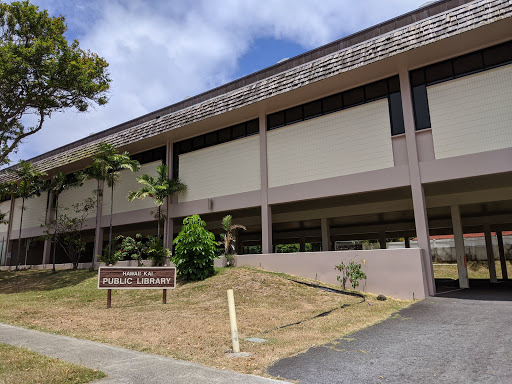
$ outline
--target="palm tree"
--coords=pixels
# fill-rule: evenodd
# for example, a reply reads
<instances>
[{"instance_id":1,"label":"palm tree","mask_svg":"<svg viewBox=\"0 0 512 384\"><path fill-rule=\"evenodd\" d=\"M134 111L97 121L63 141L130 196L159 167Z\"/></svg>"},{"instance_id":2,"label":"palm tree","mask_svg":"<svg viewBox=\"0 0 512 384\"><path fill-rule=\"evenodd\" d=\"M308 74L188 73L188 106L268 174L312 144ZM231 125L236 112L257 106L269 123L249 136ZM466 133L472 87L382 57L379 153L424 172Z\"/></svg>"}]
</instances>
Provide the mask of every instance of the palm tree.
<instances>
[{"instance_id":1,"label":"palm tree","mask_svg":"<svg viewBox=\"0 0 512 384\"><path fill-rule=\"evenodd\" d=\"M79 187L83 185L84 174L80 173L75 173L68 176L61 172L57 172L51 179L47 180L43 187L50 195L54 197L55 217L55 221L59 220L58 219L58 200L61 193L67 190ZM56 238L56 229L53 235L53 265L52 272L55 273L56 271L55 264L57 243Z\"/></svg>"},{"instance_id":2,"label":"palm tree","mask_svg":"<svg viewBox=\"0 0 512 384\"><path fill-rule=\"evenodd\" d=\"M237 224L232 224L232 215L226 215L222 221L222 226L225 232L220 234L221 240L222 241L218 244L224 246L224 254L228 265L232 265L236 255L235 248L236 238L233 232L237 229L247 230L245 226Z\"/></svg>"},{"instance_id":3,"label":"palm tree","mask_svg":"<svg viewBox=\"0 0 512 384\"><path fill-rule=\"evenodd\" d=\"M162 164L157 166L157 178L144 174L137 176L137 182L143 185L138 191L130 191L127 197L129 201L133 201L135 198L139 199L143 199L147 197L151 197L158 208L156 213L157 225L157 238L160 239L160 224L162 220L165 220L165 214L162 210L162 206L164 203L166 198L171 197L177 193L185 191L187 187L178 179L168 179L168 165Z\"/></svg>"},{"instance_id":4,"label":"palm tree","mask_svg":"<svg viewBox=\"0 0 512 384\"><path fill-rule=\"evenodd\" d=\"M16 270L19 270L19 258L21 250L21 238L23 215L25 208L25 200L35 196L40 196L43 185L42 177L46 176L46 173L35 170L31 162L21 160L17 168L12 172L17 180L17 181L10 183L10 189L12 196L22 197L22 204L20 216L19 234L18 243L18 250L16 258Z\"/></svg>"},{"instance_id":5,"label":"palm tree","mask_svg":"<svg viewBox=\"0 0 512 384\"><path fill-rule=\"evenodd\" d=\"M119 179L121 170L128 169L134 172L139 170L140 166L139 162L131 159L128 152L119 153L114 145L106 143L99 143L99 153L93 156L93 165L90 167L93 168L92 174L96 172L98 176L104 176L107 183L107 186L111 188L110 220L108 249L110 254L112 250L112 225L114 188Z\"/></svg>"}]
</instances>

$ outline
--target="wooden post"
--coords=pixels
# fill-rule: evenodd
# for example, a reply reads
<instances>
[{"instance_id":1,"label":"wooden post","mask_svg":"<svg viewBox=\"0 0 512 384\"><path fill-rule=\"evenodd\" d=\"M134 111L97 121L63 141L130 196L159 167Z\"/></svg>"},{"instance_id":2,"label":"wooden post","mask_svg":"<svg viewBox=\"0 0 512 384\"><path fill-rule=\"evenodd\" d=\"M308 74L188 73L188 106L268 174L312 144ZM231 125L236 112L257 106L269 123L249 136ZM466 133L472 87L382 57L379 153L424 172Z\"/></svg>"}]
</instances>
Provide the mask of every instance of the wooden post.
<instances>
[{"instance_id":1,"label":"wooden post","mask_svg":"<svg viewBox=\"0 0 512 384\"><path fill-rule=\"evenodd\" d=\"M165 289L163 289L163 301L162 299L163 304L166 304L167 298L167 290Z\"/></svg>"},{"instance_id":2,"label":"wooden post","mask_svg":"<svg viewBox=\"0 0 512 384\"><path fill-rule=\"evenodd\" d=\"M237 326L236 321L236 316L234 298L233 289L227 290L228 306L230 322L231 333L232 337L233 353L239 353L240 351L239 343Z\"/></svg>"},{"instance_id":3,"label":"wooden post","mask_svg":"<svg viewBox=\"0 0 512 384\"><path fill-rule=\"evenodd\" d=\"M502 279L504 280L508 280L508 274L507 270L506 261L504 250L504 245L502 231L496 231L496 234L498 242L498 247L501 265L502 275Z\"/></svg>"},{"instance_id":4,"label":"wooden post","mask_svg":"<svg viewBox=\"0 0 512 384\"><path fill-rule=\"evenodd\" d=\"M112 290L110 289L108 289L107 294L107 309L110 308L111 308L111 298Z\"/></svg>"}]
</instances>

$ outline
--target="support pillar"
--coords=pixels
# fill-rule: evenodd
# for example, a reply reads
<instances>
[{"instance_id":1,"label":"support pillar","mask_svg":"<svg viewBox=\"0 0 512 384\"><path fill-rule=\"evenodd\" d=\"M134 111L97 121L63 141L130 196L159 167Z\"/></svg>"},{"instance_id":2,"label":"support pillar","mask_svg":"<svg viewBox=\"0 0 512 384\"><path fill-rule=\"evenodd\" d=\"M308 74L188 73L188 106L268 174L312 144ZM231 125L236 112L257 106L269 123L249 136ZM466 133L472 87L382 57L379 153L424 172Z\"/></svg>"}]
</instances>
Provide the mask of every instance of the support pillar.
<instances>
[{"instance_id":1,"label":"support pillar","mask_svg":"<svg viewBox=\"0 0 512 384\"><path fill-rule=\"evenodd\" d=\"M410 248L410 239L407 235L404 239L405 239L405 248Z\"/></svg>"},{"instance_id":2,"label":"support pillar","mask_svg":"<svg viewBox=\"0 0 512 384\"><path fill-rule=\"evenodd\" d=\"M322 218L321 220L321 224L322 244L322 251L331 251L331 240L329 220L326 218Z\"/></svg>"},{"instance_id":3,"label":"support pillar","mask_svg":"<svg viewBox=\"0 0 512 384\"><path fill-rule=\"evenodd\" d=\"M379 239L380 249L387 249L387 241L385 232L381 232L383 233L379 233Z\"/></svg>"},{"instance_id":4,"label":"support pillar","mask_svg":"<svg viewBox=\"0 0 512 384\"><path fill-rule=\"evenodd\" d=\"M96 217L95 240L94 247L94 251L92 259L91 269L94 269L96 263L99 262L99 258L102 254L103 250L103 229L101 226L102 217L103 199L104 185L104 181L98 181L98 187L97 192L98 196L97 198Z\"/></svg>"},{"instance_id":5,"label":"support pillar","mask_svg":"<svg viewBox=\"0 0 512 384\"><path fill-rule=\"evenodd\" d=\"M504 249L504 245L502 231L496 231L500 259L502 274L502 279L504 280L508 280L508 275L506 261Z\"/></svg>"},{"instance_id":6,"label":"support pillar","mask_svg":"<svg viewBox=\"0 0 512 384\"><path fill-rule=\"evenodd\" d=\"M305 239L304 237L300 237L300 252L306 252L306 244Z\"/></svg>"},{"instance_id":7,"label":"support pillar","mask_svg":"<svg viewBox=\"0 0 512 384\"><path fill-rule=\"evenodd\" d=\"M454 237L458 271L459 283L459 288L469 288L469 281L467 267L467 260L466 260L464 243L463 234L463 229L461 219L459 206L451 206L451 214Z\"/></svg>"},{"instance_id":8,"label":"support pillar","mask_svg":"<svg viewBox=\"0 0 512 384\"><path fill-rule=\"evenodd\" d=\"M421 181L418 153L416 138L415 122L413 109L411 88L408 68L402 67L399 72L400 87L404 122L407 149L409 173L410 179L414 213L416 232L419 247L422 251L424 271L424 284L426 288L426 293L433 296L436 292L430 244L429 228L425 198L423 187Z\"/></svg>"},{"instance_id":9,"label":"support pillar","mask_svg":"<svg viewBox=\"0 0 512 384\"><path fill-rule=\"evenodd\" d=\"M264 113L260 113L259 118L260 151L260 163L261 185L261 216L262 238L262 254L272 253L273 249L272 244L272 218L271 207L268 203L268 174L267 151L267 125L266 116Z\"/></svg>"},{"instance_id":10,"label":"support pillar","mask_svg":"<svg viewBox=\"0 0 512 384\"><path fill-rule=\"evenodd\" d=\"M490 278L490 282L493 283L497 283L497 278L495 266L494 254L493 250L491 232L489 224L484 224L484 228L485 242L487 254L488 263Z\"/></svg>"},{"instance_id":11,"label":"support pillar","mask_svg":"<svg viewBox=\"0 0 512 384\"><path fill-rule=\"evenodd\" d=\"M14 216L15 206L15 199L14 195L11 195L10 204L7 232L7 237L4 252L3 265L7 265L8 258L7 256L11 254L12 244L11 239L12 229L12 225ZM9 266L10 264L11 259L9 257Z\"/></svg>"}]
</instances>

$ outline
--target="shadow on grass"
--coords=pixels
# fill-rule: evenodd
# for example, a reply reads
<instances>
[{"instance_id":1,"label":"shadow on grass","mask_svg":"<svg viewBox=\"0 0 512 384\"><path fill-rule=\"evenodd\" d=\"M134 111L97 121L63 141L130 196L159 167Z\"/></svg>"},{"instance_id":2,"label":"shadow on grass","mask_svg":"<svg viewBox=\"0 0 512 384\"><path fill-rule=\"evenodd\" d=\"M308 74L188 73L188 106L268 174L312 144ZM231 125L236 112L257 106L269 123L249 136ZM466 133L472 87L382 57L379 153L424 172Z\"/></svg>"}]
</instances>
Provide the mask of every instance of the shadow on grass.
<instances>
[{"instance_id":1,"label":"shadow on grass","mask_svg":"<svg viewBox=\"0 0 512 384\"><path fill-rule=\"evenodd\" d=\"M34 291L49 291L72 286L79 284L85 280L98 275L97 272L92 272L88 270L61 270L54 274L51 270L24 270L22 271L0 271L0 294L10 294Z\"/></svg>"}]
</instances>

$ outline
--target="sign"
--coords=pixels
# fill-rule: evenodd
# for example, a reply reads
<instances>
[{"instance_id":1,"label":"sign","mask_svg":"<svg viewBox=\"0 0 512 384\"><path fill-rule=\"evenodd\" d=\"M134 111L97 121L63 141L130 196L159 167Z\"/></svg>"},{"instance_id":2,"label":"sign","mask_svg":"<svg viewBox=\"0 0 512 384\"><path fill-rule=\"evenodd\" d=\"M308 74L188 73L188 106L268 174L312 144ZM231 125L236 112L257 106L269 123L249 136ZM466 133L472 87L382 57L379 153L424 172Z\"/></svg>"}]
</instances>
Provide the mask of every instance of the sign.
<instances>
[{"instance_id":1,"label":"sign","mask_svg":"<svg viewBox=\"0 0 512 384\"><path fill-rule=\"evenodd\" d=\"M357 250L362 250L363 248L361 243L357 243L350 241L336 241L335 244L335 251Z\"/></svg>"},{"instance_id":2,"label":"sign","mask_svg":"<svg viewBox=\"0 0 512 384\"><path fill-rule=\"evenodd\" d=\"M98 271L98 288L101 289L172 289L176 286L176 267L100 267Z\"/></svg>"}]
</instances>

